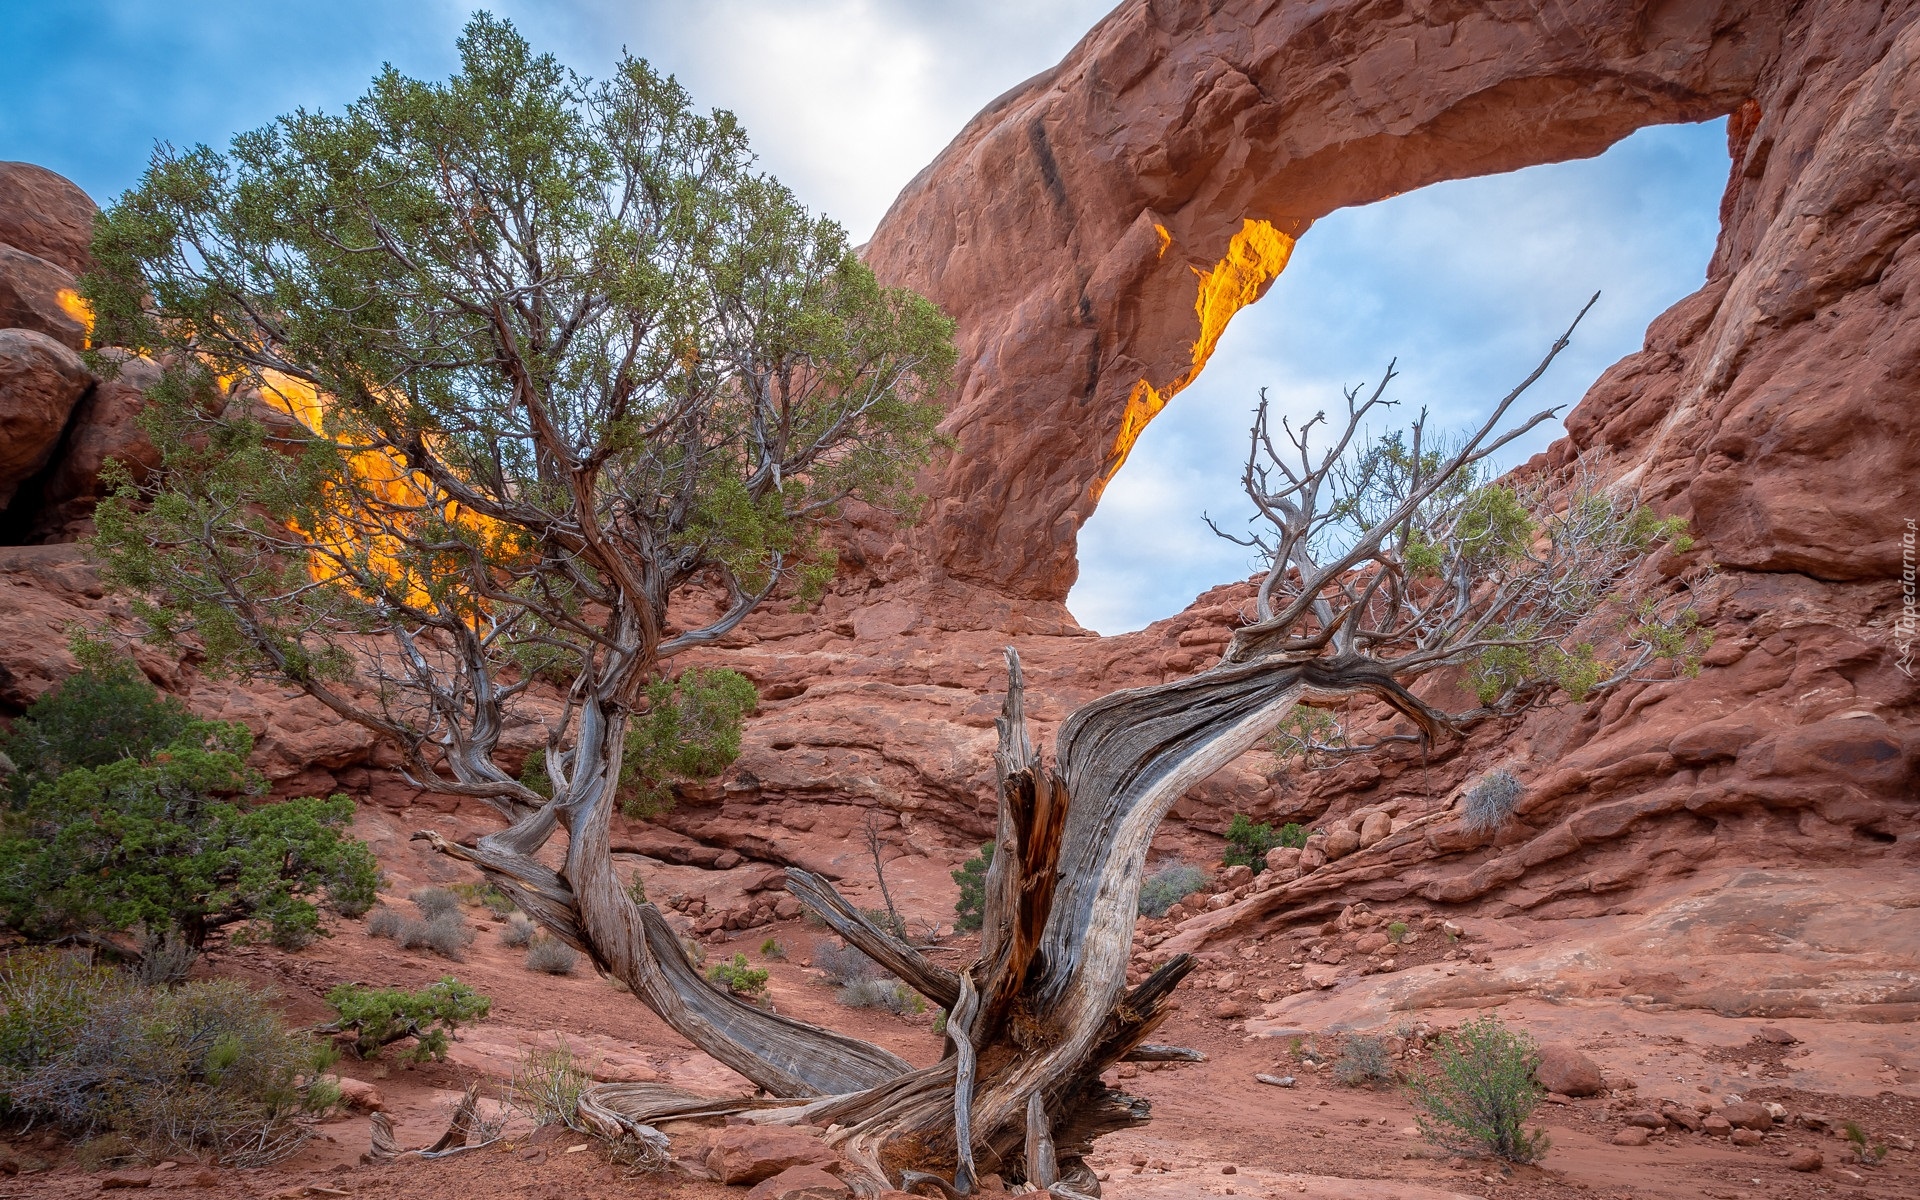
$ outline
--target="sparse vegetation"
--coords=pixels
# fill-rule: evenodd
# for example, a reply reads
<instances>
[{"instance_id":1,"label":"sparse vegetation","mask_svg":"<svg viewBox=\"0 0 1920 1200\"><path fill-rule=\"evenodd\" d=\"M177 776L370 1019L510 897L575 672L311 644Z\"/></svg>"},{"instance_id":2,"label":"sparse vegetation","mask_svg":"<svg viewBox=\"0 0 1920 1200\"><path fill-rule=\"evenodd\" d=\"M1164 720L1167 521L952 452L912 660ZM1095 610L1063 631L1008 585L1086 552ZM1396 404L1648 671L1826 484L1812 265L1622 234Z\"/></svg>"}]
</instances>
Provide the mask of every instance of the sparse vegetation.
<instances>
[{"instance_id":1,"label":"sparse vegetation","mask_svg":"<svg viewBox=\"0 0 1920 1200\"><path fill-rule=\"evenodd\" d=\"M553 975L569 975L576 969L579 955L573 948L560 940L550 937L540 937L530 943L525 961L527 969Z\"/></svg>"},{"instance_id":2,"label":"sparse vegetation","mask_svg":"<svg viewBox=\"0 0 1920 1200\"><path fill-rule=\"evenodd\" d=\"M332 1029L355 1034L353 1049L362 1058L375 1058L385 1046L411 1037L415 1043L408 1057L415 1061L444 1060L452 1035L459 1025L484 1018L490 1010L491 1000L450 975L415 993L395 988L374 988L345 983L330 990L325 999L338 1015Z\"/></svg>"},{"instance_id":3,"label":"sparse vegetation","mask_svg":"<svg viewBox=\"0 0 1920 1200\"><path fill-rule=\"evenodd\" d=\"M538 1126L557 1125L578 1129L576 1110L580 1093L593 1084L591 1076L577 1066L569 1044L560 1038L552 1048L532 1047L514 1075L511 1086L514 1106L526 1112Z\"/></svg>"},{"instance_id":4,"label":"sparse vegetation","mask_svg":"<svg viewBox=\"0 0 1920 1200\"><path fill-rule=\"evenodd\" d=\"M161 933L145 932L140 940L138 957L129 965L129 972L137 983L150 987L166 987L184 981L201 954L175 929L168 929Z\"/></svg>"},{"instance_id":5,"label":"sparse vegetation","mask_svg":"<svg viewBox=\"0 0 1920 1200\"><path fill-rule=\"evenodd\" d=\"M816 944L812 957L812 965L825 973L829 982L842 987L857 981L881 978L886 972L855 947L834 941L824 941Z\"/></svg>"},{"instance_id":6,"label":"sparse vegetation","mask_svg":"<svg viewBox=\"0 0 1920 1200\"><path fill-rule=\"evenodd\" d=\"M985 880L994 852L994 842L982 843L979 853L965 860L960 868L950 873L953 880L959 887L959 897L955 905L956 914L955 929L962 932L981 930L984 918Z\"/></svg>"},{"instance_id":7,"label":"sparse vegetation","mask_svg":"<svg viewBox=\"0 0 1920 1200\"><path fill-rule=\"evenodd\" d=\"M769 937L760 945L760 952L763 958L775 960L785 960L787 956L787 950L777 938Z\"/></svg>"},{"instance_id":8,"label":"sparse vegetation","mask_svg":"<svg viewBox=\"0 0 1920 1200\"><path fill-rule=\"evenodd\" d=\"M1466 793L1463 805L1463 819L1468 829L1477 833L1490 833L1498 830L1509 820L1524 791L1520 781L1506 769L1497 769L1487 773Z\"/></svg>"},{"instance_id":9,"label":"sparse vegetation","mask_svg":"<svg viewBox=\"0 0 1920 1200\"><path fill-rule=\"evenodd\" d=\"M838 989L836 999L843 1006L853 1008L882 1008L901 1016L919 1015L928 1009L925 999L903 982L889 976L857 979Z\"/></svg>"},{"instance_id":10,"label":"sparse vegetation","mask_svg":"<svg viewBox=\"0 0 1920 1200\"><path fill-rule=\"evenodd\" d=\"M409 897L424 918L430 920L450 914L458 914L462 903L462 897L451 889L438 887L425 887L414 891Z\"/></svg>"},{"instance_id":11,"label":"sparse vegetation","mask_svg":"<svg viewBox=\"0 0 1920 1200\"><path fill-rule=\"evenodd\" d=\"M630 879L626 891L628 898L636 905L643 905L649 903L644 881L636 869Z\"/></svg>"},{"instance_id":12,"label":"sparse vegetation","mask_svg":"<svg viewBox=\"0 0 1920 1200\"><path fill-rule=\"evenodd\" d=\"M520 948L530 945L537 933L537 928L531 920L520 914L515 914L498 930L498 937L501 943L510 948Z\"/></svg>"},{"instance_id":13,"label":"sparse vegetation","mask_svg":"<svg viewBox=\"0 0 1920 1200\"><path fill-rule=\"evenodd\" d=\"M1176 903L1205 886L1209 877L1207 872L1190 864L1175 862L1160 867L1147 876L1141 887L1137 908L1141 915L1157 918L1163 916Z\"/></svg>"},{"instance_id":14,"label":"sparse vegetation","mask_svg":"<svg viewBox=\"0 0 1920 1200\"><path fill-rule=\"evenodd\" d=\"M1390 943L1399 944L1403 942L1409 931L1409 926L1404 922L1396 920L1388 924L1386 932Z\"/></svg>"},{"instance_id":15,"label":"sparse vegetation","mask_svg":"<svg viewBox=\"0 0 1920 1200\"><path fill-rule=\"evenodd\" d=\"M482 881L456 884L447 889L453 893L465 904L485 909L496 917L505 917L514 912L516 907L511 897L503 891L487 882Z\"/></svg>"},{"instance_id":16,"label":"sparse vegetation","mask_svg":"<svg viewBox=\"0 0 1920 1200\"><path fill-rule=\"evenodd\" d=\"M769 971L751 967L745 953L736 953L729 962L715 964L706 973L709 980L728 992L748 999L756 1003L762 1002L767 998Z\"/></svg>"},{"instance_id":17,"label":"sparse vegetation","mask_svg":"<svg viewBox=\"0 0 1920 1200\"><path fill-rule=\"evenodd\" d=\"M54 1124L85 1142L87 1156L103 1165L125 1157L204 1156L232 1166L262 1166L289 1156L312 1135L299 1118L332 1107L339 1090L317 1077L330 1060L326 1048L287 1032L266 996L232 980L197 981L166 989L142 985L126 973L91 964L78 954L31 948L0 958L0 1113Z\"/></svg>"},{"instance_id":18,"label":"sparse vegetation","mask_svg":"<svg viewBox=\"0 0 1920 1200\"><path fill-rule=\"evenodd\" d=\"M1370 1086L1393 1079L1394 1070L1383 1038L1367 1034L1349 1034L1344 1040L1341 1056L1334 1065L1333 1074L1336 1081L1349 1087Z\"/></svg>"},{"instance_id":19,"label":"sparse vegetation","mask_svg":"<svg viewBox=\"0 0 1920 1200\"><path fill-rule=\"evenodd\" d=\"M1541 1100L1541 1092L1531 1075L1540 1058L1534 1042L1524 1033L1509 1029L1492 1014L1470 1020L1433 1043L1436 1074L1414 1076L1407 1087L1418 1109L1415 1122L1428 1141L1452 1153L1495 1156L1520 1164L1542 1159L1551 1144L1544 1130L1526 1131L1523 1127Z\"/></svg>"},{"instance_id":20,"label":"sparse vegetation","mask_svg":"<svg viewBox=\"0 0 1920 1200\"><path fill-rule=\"evenodd\" d=\"M464 961L464 949L473 942L475 935L459 911L443 912L429 920L412 919L403 921L393 938L402 949L429 949L440 956L454 962Z\"/></svg>"},{"instance_id":21,"label":"sparse vegetation","mask_svg":"<svg viewBox=\"0 0 1920 1200\"><path fill-rule=\"evenodd\" d=\"M409 920L398 911L383 905L374 909L367 917L366 928L369 937L380 938L397 939Z\"/></svg>"},{"instance_id":22,"label":"sparse vegetation","mask_svg":"<svg viewBox=\"0 0 1920 1200\"><path fill-rule=\"evenodd\" d=\"M1862 1165L1877 1166L1884 1160L1888 1150L1887 1145L1872 1142L1862 1127L1856 1121L1848 1120L1842 1123L1842 1130L1846 1142L1856 1161Z\"/></svg>"}]
</instances>

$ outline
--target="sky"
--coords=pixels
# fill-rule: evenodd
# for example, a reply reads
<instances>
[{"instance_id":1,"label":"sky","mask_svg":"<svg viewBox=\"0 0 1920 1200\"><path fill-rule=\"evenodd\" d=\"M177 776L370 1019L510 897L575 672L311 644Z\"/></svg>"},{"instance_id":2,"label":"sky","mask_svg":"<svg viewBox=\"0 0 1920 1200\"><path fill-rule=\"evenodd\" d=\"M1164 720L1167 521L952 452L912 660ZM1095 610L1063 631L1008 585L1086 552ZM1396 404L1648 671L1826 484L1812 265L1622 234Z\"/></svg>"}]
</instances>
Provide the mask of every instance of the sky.
<instances>
[{"instance_id":1,"label":"sky","mask_svg":"<svg viewBox=\"0 0 1920 1200\"><path fill-rule=\"evenodd\" d=\"M1248 415L1263 385L1279 410L1302 416L1340 403L1340 387L1372 380L1396 357L1402 421L1425 405L1439 428L1466 426L1524 375L1594 290L1604 294L1569 348L1531 395L1534 409L1573 403L1609 364L1639 348L1647 321L1703 282L1727 168L1724 123L1642 130L1598 158L1430 187L1325 218L1307 233L1267 298L1237 316L1203 374L1151 425L1080 536L1080 578L1067 603L1083 625L1111 634L1175 614L1207 587L1248 574L1247 551L1211 537L1200 513L1230 526L1252 511L1237 489ZM623 47L676 75L700 105L732 109L744 121L763 166L863 242L902 187L993 97L1058 61L1111 6L1104 0L499 0L486 6L583 74L604 75ZM443 77L455 67L454 40L472 5L434 0L0 0L0 159L34 161L71 178L104 204L135 183L155 142L216 145L298 107L337 109L357 97L385 62L415 77ZM1557 422L1509 449L1514 463L1548 444Z\"/></svg>"}]
</instances>

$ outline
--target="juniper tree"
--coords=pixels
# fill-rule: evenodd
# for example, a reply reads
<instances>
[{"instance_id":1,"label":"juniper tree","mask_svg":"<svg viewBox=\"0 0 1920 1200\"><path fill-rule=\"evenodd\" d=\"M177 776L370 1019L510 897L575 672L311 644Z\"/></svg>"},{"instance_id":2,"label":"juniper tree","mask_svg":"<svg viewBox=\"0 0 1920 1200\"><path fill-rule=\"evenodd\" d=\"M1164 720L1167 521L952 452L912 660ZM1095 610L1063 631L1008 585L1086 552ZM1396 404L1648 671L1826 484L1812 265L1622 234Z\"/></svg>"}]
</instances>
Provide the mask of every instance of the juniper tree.
<instances>
[{"instance_id":1,"label":"juniper tree","mask_svg":"<svg viewBox=\"0 0 1920 1200\"><path fill-rule=\"evenodd\" d=\"M929 960L806 871L789 870L789 888L849 942L948 1013L942 1061L918 1070L885 1049L758 1009L706 984L655 906L636 902L612 867L608 830L627 726L675 654L723 635L785 583L804 595L828 566L812 532L848 496L895 506L935 443L933 395L952 361L948 324L921 298L878 287L838 234L748 167L744 139L727 116L695 117L678 87L628 58L605 85L589 85L528 50L506 25L477 17L462 40L463 73L438 86L387 74L343 117L296 114L215 152L162 153L139 188L103 218L91 296L106 340L170 356L154 427L164 458L154 492L119 491L96 518L111 578L148 598L144 612L161 636L193 631L214 664L278 674L399 746L424 785L489 801L512 823L469 849L421 834L480 867L542 925L620 978L682 1034L761 1088L762 1099L715 1101L645 1084L603 1084L578 1097L577 1121L617 1137L657 1119L755 1109L756 1120L824 1125L868 1179L968 1193L987 1170L1070 1197L1099 1188L1083 1159L1096 1136L1146 1118L1146 1104L1100 1082L1114 1061L1195 1057L1148 1041L1192 959L1177 956L1131 990L1125 982L1142 869L1155 827L1181 793L1269 734L1299 701L1373 695L1409 719L1427 739L1555 692L1595 692L1685 635L1645 610L1621 661L1568 641L1653 544L1679 534L1621 496L1516 489L1485 477L1488 456L1549 414L1507 428L1506 413L1547 362L1453 448L1361 435L1383 397L1350 395L1344 432L1315 444L1313 421L1281 453L1261 405L1245 480L1264 531L1237 536L1269 558L1253 621L1235 632L1222 663L1195 676L1097 699L1068 717L1049 760L1032 749L1014 654L996 756L1000 811L982 889L980 958L959 970ZM496 761L501 728L536 678L567 688L545 757L550 799ZM1474 712L1445 714L1411 689L1424 674L1474 671L1485 700ZM701 581L730 598L722 617L673 632L667 604L677 588ZM561 871L534 860L559 826L569 833Z\"/></svg>"}]
</instances>

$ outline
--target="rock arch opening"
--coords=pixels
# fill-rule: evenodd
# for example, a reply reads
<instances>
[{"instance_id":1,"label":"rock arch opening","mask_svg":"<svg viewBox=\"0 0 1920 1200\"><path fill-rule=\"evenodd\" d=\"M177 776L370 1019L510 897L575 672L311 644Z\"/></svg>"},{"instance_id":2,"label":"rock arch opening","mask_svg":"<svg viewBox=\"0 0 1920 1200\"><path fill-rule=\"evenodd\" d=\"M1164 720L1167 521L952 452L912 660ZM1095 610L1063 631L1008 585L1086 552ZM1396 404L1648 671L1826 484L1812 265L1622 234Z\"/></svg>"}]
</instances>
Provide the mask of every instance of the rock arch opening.
<instances>
[{"instance_id":1,"label":"rock arch opening","mask_svg":"<svg viewBox=\"0 0 1920 1200\"><path fill-rule=\"evenodd\" d=\"M1244 577L1252 567L1246 550L1212 536L1201 519L1203 509L1225 525L1249 514L1239 483L1248 414L1264 386L1280 410L1301 419L1339 403L1340 387L1376 378L1396 358L1397 421L1430 407L1443 429L1473 421L1528 368L1594 289L1604 294L1565 356L1535 388L1528 409L1575 404L1603 370L1640 347L1649 321L1702 284L1718 231L1717 208L1728 171L1725 120L1641 130L1597 157L1436 185L1323 217L1298 240L1272 234L1266 258L1251 237L1237 236L1217 275L1199 269L1192 367L1160 387L1142 378L1128 400L1109 474L1094 483L1098 507L1078 533L1079 574L1066 605L1082 624L1105 634L1129 631L1180 612L1208 587ZM1523 461L1562 432L1557 421L1508 450L1505 466Z\"/></svg>"}]
</instances>

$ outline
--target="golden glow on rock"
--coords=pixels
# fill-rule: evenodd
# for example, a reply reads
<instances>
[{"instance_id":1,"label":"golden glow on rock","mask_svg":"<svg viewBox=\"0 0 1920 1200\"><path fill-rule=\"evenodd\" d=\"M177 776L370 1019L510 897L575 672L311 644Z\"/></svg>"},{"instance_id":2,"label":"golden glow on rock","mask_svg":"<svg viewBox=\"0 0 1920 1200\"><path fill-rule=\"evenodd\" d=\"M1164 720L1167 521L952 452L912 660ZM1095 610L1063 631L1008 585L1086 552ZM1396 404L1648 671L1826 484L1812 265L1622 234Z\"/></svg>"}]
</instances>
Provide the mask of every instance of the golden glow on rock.
<instances>
[{"instance_id":1,"label":"golden glow on rock","mask_svg":"<svg viewBox=\"0 0 1920 1200\"><path fill-rule=\"evenodd\" d=\"M1164 258L1165 251L1170 247L1172 239L1171 235L1165 227L1157 223L1153 226L1159 240L1157 257Z\"/></svg>"},{"instance_id":2,"label":"golden glow on rock","mask_svg":"<svg viewBox=\"0 0 1920 1200\"><path fill-rule=\"evenodd\" d=\"M73 288L58 289L55 299L58 305L68 316L85 328L90 342L95 323L94 313L91 304L79 295Z\"/></svg>"},{"instance_id":3,"label":"golden glow on rock","mask_svg":"<svg viewBox=\"0 0 1920 1200\"><path fill-rule=\"evenodd\" d=\"M1195 308L1200 332L1193 344L1190 369L1160 389L1144 378L1135 383L1129 396L1115 441L1091 494L1096 501L1125 461L1139 437L1172 397L1194 381L1202 371L1234 314L1259 299L1286 266L1296 240L1265 221L1248 219L1230 241L1226 255L1209 271L1194 270L1199 279ZM1162 255L1172 240L1165 228L1155 225L1162 239Z\"/></svg>"},{"instance_id":4,"label":"golden glow on rock","mask_svg":"<svg viewBox=\"0 0 1920 1200\"><path fill-rule=\"evenodd\" d=\"M458 582L470 567L458 549L422 555L415 544L421 531L437 527L447 530L443 543L476 542L493 557L505 530L491 518L468 511L440 491L424 474L407 467L395 454L381 447L354 451L348 442L342 451L355 488L367 494L371 504L343 496L298 532L314 546L307 569L316 583L340 582L365 596L341 564L346 562L380 579L389 590L417 608L467 608L466 620L479 621L486 602L468 599ZM274 371L264 372L262 394L267 403L323 437L334 437L325 429L326 401L309 383ZM340 485L328 484L326 492L333 496Z\"/></svg>"}]
</instances>

